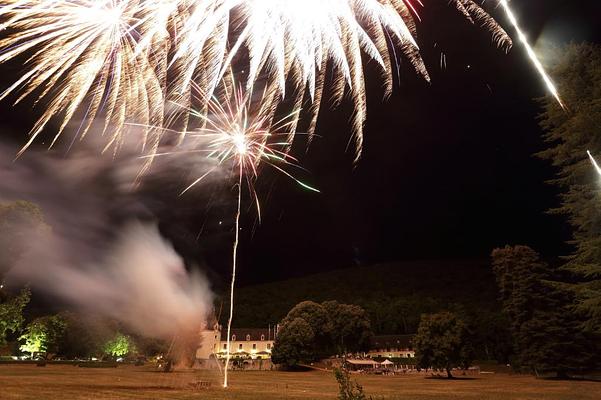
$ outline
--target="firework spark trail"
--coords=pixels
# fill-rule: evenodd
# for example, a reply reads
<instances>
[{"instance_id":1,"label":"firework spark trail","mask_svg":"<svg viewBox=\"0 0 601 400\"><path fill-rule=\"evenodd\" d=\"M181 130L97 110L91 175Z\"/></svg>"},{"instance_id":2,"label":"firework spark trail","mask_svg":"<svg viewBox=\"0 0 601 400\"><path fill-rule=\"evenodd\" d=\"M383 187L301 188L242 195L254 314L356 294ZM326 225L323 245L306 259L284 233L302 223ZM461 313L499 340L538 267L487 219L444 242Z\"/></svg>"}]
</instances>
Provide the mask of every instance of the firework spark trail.
<instances>
[{"instance_id":1,"label":"firework spark trail","mask_svg":"<svg viewBox=\"0 0 601 400\"><path fill-rule=\"evenodd\" d=\"M499 0L507 16L517 33L520 40L526 49L528 56L545 83L549 91L554 97L560 106L565 110L566 108L562 100L556 87L551 79L546 72L538 57L529 43L527 38L521 29L514 13L509 5L508 0Z\"/></svg>"},{"instance_id":2,"label":"firework spark trail","mask_svg":"<svg viewBox=\"0 0 601 400\"><path fill-rule=\"evenodd\" d=\"M595 169L597 173L601 176L601 168L589 150L587 150L587 153L591 162Z\"/></svg>"},{"instance_id":3,"label":"firework spark trail","mask_svg":"<svg viewBox=\"0 0 601 400\"><path fill-rule=\"evenodd\" d=\"M199 102L208 104L208 111L206 115L194 109L186 109L198 127L190 131L179 149L153 155L153 157L170 156L199 156L203 159L212 159L217 162L217 166L210 168L183 190L182 194L186 193L222 165L232 163L237 174L237 207L235 215L235 235L233 244L229 315L227 326L227 340L223 387L228 387L228 369L231 358L231 325L233 320L234 296L238 258L238 249L240 237L240 222L243 192L243 181L246 180L249 191L255 203L260 218L260 202L253 183L258 178L260 165L265 164L274 168L293 180L305 189L319 191L295 178L292 174L285 170L285 166L296 166L296 160L284 150L288 145L287 140L278 140L279 136L288 137L290 125L294 124L296 112L288 115L273 124L268 117L269 111L263 104L267 91L263 92L262 97L256 101L259 105L257 110L253 110L253 99L249 92L245 92L243 88L237 85L231 73L222 83L218 96ZM172 132L178 136L180 132Z\"/></svg>"},{"instance_id":4,"label":"firework spark trail","mask_svg":"<svg viewBox=\"0 0 601 400\"><path fill-rule=\"evenodd\" d=\"M162 123L162 92L148 57L140 54L136 31L149 20L136 18L140 11L139 4L128 0L5 0L0 12L4 28L10 28L9 34L0 40L0 64L21 56L26 57L25 65L30 69L0 95L0 99L19 91L16 103L31 95L36 97L36 104L42 100L46 101L46 108L30 132L30 138L21 151L25 151L53 118L58 117L60 125L51 145L55 142L79 109L85 109L85 117L77 133L83 138L90 128L93 120L104 110L104 134L110 125L112 132L105 149L113 145L117 148L122 144L122 132L127 118L134 116L143 124L154 125ZM146 146L149 132L145 132L142 147ZM155 138L152 146L159 144Z\"/></svg>"},{"instance_id":5,"label":"firework spark trail","mask_svg":"<svg viewBox=\"0 0 601 400\"><path fill-rule=\"evenodd\" d=\"M240 220L242 196L242 177L243 175L242 164L239 165L239 178L237 186L238 191L237 202L237 211L235 217L235 239L233 244L232 261L232 273L230 293L230 305L227 329L227 349L225 366L224 371L224 380L223 387L227 389L228 383L228 368L231 356L231 326L233 318L234 300L234 295L237 261L237 256L239 240Z\"/></svg>"},{"instance_id":6,"label":"firework spark trail","mask_svg":"<svg viewBox=\"0 0 601 400\"><path fill-rule=\"evenodd\" d=\"M386 96L390 95L393 85L393 62L397 60L393 50L398 47L418 73L428 80L428 73L419 53L419 49L415 40L415 16L419 17L413 4L407 0L309 0L302 2L295 0L243 0L239 7L242 30L228 56L227 65L241 47L246 46L249 56L249 76L247 84L250 89L263 71L274 78L269 86L274 98L285 98L286 83L292 83L294 104L301 102L307 93L312 104L308 135L313 134L314 124L325 89L323 83L326 70L330 67L333 73L333 86L330 91L332 104L339 105L346 93L354 104L352 124L356 147L356 159L360 157L363 139L363 126L367 117L367 108L362 53L380 66ZM493 34L493 38L499 46L510 46L511 40L502 28L481 8L471 0L451 0L452 4L472 23L478 23Z\"/></svg>"},{"instance_id":7,"label":"firework spark trail","mask_svg":"<svg viewBox=\"0 0 601 400\"><path fill-rule=\"evenodd\" d=\"M208 157L215 157L222 163L228 160L234 160L238 167L237 198L237 208L235 216L235 235L232 254L232 273L230 291L230 303L227 327L226 361L225 362L223 387L228 388L228 372L231 356L231 325L233 320L235 284L238 255L243 178L246 176L250 191L255 199L258 211L260 216L260 207L257 195L251 182L258 176L258 169L260 162L264 161L293 179L304 187L317 191L294 178L280 167L274 164L273 160L288 164L291 158L288 154L274 149L273 144L269 145L268 140L273 134L263 127L266 121L265 116L261 114L262 106L257 115L253 116L249 109L251 99L243 95L241 88L231 94L226 85L225 94L225 107L221 102L213 100L209 102L213 112L206 116L197 113L193 114L208 124L197 134L199 138L215 136L208 146L210 152ZM293 122L284 120L275 126L284 127ZM186 191L205 177L205 173L184 191ZM285 141L274 145L287 145Z\"/></svg>"},{"instance_id":8,"label":"firework spark trail","mask_svg":"<svg viewBox=\"0 0 601 400\"><path fill-rule=\"evenodd\" d=\"M20 56L27 57L27 72L1 95L19 92L18 102L29 95L48 104L30 133L31 137L24 148L30 145L54 117L61 123L55 141L78 111L85 114L77 135L84 137L95 119L105 118L103 134L111 127L107 148L112 145L117 150L130 123L146 126L172 127L174 120L165 107L171 101L193 107L194 85L199 88L204 98L210 98L226 72L236 63L243 47L248 51L248 91L259 81L267 77L271 114L267 118L274 118L276 107L286 96L286 83L291 83L291 104L297 106L309 101L309 136L314 132L321 102L327 91L335 107L347 95L355 105L352 123L358 158L361 152L363 126L367 116L363 54L380 65L386 97L391 94L394 68L397 64L396 47L412 63L418 73L429 79L415 40L415 19L419 19L418 8L423 6L421 1L397 0L199 0L4 0L0 6L0 21L9 34L1 42L0 64ZM489 15L472 0L449 0L470 22L479 24L491 32L498 45L510 45L511 40ZM158 148L162 130L145 130L141 148L152 155ZM182 125L180 143L187 133L188 116L179 121ZM333 72L332 86L325 84L326 69ZM206 102L196 107L203 113L209 108ZM229 37L235 38L232 46L228 46ZM290 128L296 128L300 114ZM294 132L290 132L289 140L294 139Z\"/></svg>"}]
</instances>

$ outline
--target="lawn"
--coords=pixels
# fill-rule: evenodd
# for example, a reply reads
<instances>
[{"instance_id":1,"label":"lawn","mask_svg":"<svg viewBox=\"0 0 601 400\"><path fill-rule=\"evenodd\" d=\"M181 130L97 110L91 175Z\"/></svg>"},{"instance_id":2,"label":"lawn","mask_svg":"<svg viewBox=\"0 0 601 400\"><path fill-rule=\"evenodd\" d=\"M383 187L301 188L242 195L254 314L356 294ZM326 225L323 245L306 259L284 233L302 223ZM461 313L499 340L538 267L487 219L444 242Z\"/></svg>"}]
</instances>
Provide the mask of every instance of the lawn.
<instances>
[{"instance_id":1,"label":"lawn","mask_svg":"<svg viewBox=\"0 0 601 400\"><path fill-rule=\"evenodd\" d=\"M218 371L184 371L167 374L154 371L147 367L122 366L118 368L94 369L55 365L44 367L13 365L0 365L0 400L25 399L30 400L59 399L79 400L84 399L197 399L209 400L220 399L240 400L270 399L336 399L337 387L332 374L318 371L302 372L233 372L230 376L230 386L226 391L220 387L221 377ZM367 394L373 396L375 400L410 400L485 399L546 400L596 400L601 398L601 383L582 381L567 381L539 380L532 377L503 374L479 375L473 379L444 380L427 378L422 375L404 376L355 376L364 387ZM188 383L199 380L212 382L209 389L193 390Z\"/></svg>"}]
</instances>

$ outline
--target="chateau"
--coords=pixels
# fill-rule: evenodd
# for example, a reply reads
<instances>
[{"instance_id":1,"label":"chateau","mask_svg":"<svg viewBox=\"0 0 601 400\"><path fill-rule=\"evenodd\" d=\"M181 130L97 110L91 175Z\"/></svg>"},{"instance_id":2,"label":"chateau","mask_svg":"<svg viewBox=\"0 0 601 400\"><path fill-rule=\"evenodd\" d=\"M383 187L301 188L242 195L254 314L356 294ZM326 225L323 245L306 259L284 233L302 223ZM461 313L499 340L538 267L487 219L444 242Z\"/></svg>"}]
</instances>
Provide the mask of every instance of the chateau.
<instances>
[{"instance_id":1,"label":"chateau","mask_svg":"<svg viewBox=\"0 0 601 400\"><path fill-rule=\"evenodd\" d=\"M231 357L235 359L260 360L270 359L277 333L277 326L267 329L247 328L231 329ZM416 355L411 343L413 335L380 335L371 337L369 351L363 354L363 357L374 358L412 358ZM227 353L227 332L217 325L213 330L203 330L200 335L200 343L196 353L197 360L224 359Z\"/></svg>"},{"instance_id":2,"label":"chateau","mask_svg":"<svg viewBox=\"0 0 601 400\"><path fill-rule=\"evenodd\" d=\"M270 359L277 331L277 327L266 329L245 328L231 329L231 356L235 358L258 359ZM200 360L206 360L212 358L216 358L221 359L226 357L227 351L227 330L222 330L220 326L216 326L214 330L206 330L201 332L201 341L196 353L196 358Z\"/></svg>"},{"instance_id":3,"label":"chateau","mask_svg":"<svg viewBox=\"0 0 601 400\"><path fill-rule=\"evenodd\" d=\"M367 356L371 358L411 358L415 357L415 352L412 346L411 341L414 335L380 335L378 336L372 336L370 343L370 349L367 353Z\"/></svg>"}]
</instances>

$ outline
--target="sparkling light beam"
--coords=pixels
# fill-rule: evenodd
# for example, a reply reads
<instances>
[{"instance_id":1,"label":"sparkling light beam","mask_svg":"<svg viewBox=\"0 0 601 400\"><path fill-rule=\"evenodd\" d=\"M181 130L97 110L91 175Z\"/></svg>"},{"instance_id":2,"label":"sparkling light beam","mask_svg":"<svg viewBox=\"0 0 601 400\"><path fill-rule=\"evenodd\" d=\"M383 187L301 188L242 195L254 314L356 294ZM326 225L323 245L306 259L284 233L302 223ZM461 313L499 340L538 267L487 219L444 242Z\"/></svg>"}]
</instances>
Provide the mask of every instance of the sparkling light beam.
<instances>
[{"instance_id":1,"label":"sparkling light beam","mask_svg":"<svg viewBox=\"0 0 601 400\"><path fill-rule=\"evenodd\" d=\"M166 107L171 101L206 112L208 104L192 104L197 86L204 99L210 99L223 77L232 66L245 63L248 70L247 90L251 91L258 82L266 81L268 89L265 99L272 119L278 105L287 100L293 112L307 102L309 142L315 128L322 101L327 95L335 107L347 96L355 106L351 121L357 159L361 152L367 110L363 56L380 66L385 97L392 92L394 72L398 67L397 50L401 53L426 80L428 76L415 39L415 24L422 1L416 0L64 0L4 0L0 6L0 23L7 34L0 42L0 64L22 56L25 60L25 73L1 94L0 98L18 92L17 103L29 95L46 107L33 128L25 150L54 118L60 125L53 144L72 119L83 120L75 136L84 137L96 119L105 119L102 134L109 132L107 147L114 146L117 151L129 124L178 129ZM502 28L473 0L448 0L469 21L490 31L499 46L511 46L511 40ZM162 130L148 129L140 146L151 155L158 150ZM188 132L188 118L177 121L182 126L180 143ZM293 140L300 113L291 124L289 143Z\"/></svg>"},{"instance_id":2,"label":"sparkling light beam","mask_svg":"<svg viewBox=\"0 0 601 400\"><path fill-rule=\"evenodd\" d=\"M546 72L538 57L529 43L527 38L521 29L514 13L509 5L508 0L499 0L507 16L517 33L520 40L526 49L528 56L546 85L548 90L554 97L560 106L565 110L566 108L562 100L556 87L551 79Z\"/></svg>"},{"instance_id":3,"label":"sparkling light beam","mask_svg":"<svg viewBox=\"0 0 601 400\"><path fill-rule=\"evenodd\" d=\"M225 365L223 387L228 388L228 369L231 358L231 329L234 307L234 295L238 255L241 208L243 193L243 184L245 180L257 208L259 219L261 214L260 202L254 184L259 175L259 169L264 164L274 168L293 180L305 189L318 192L318 190L295 178L285 167L298 167L296 160L287 151L289 142L277 138L289 136L289 130L298 111L288 115L276 122L272 122L263 100L266 92L257 100L248 95L243 88L238 86L230 73L218 95L207 102L208 110L206 115L194 109L184 109L191 117L191 124L198 126L191 130L179 146L171 151L156 154L151 157L170 156L197 156L215 161L216 165L203 173L181 192L183 194L190 190L217 169L231 167L231 171L237 175L236 191L237 195L237 207L234 220L235 235L232 252L232 268L229 313L227 328L226 360Z\"/></svg>"},{"instance_id":4,"label":"sparkling light beam","mask_svg":"<svg viewBox=\"0 0 601 400\"><path fill-rule=\"evenodd\" d=\"M601 176L601 168L589 150L587 150L587 153L591 162L595 169L597 173Z\"/></svg>"}]
</instances>

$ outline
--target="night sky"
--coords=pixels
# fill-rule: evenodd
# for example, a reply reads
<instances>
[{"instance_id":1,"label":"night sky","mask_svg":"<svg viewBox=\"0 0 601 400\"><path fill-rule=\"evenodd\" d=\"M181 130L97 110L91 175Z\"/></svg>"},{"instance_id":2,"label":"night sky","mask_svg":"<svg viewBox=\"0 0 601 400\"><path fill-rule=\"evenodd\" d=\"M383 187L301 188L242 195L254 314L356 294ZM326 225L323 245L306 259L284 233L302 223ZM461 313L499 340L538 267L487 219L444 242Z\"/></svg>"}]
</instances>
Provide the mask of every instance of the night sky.
<instances>
[{"instance_id":1,"label":"night sky","mask_svg":"<svg viewBox=\"0 0 601 400\"><path fill-rule=\"evenodd\" d=\"M349 105L333 110L321 109L317 138L306 153L301 139L293 150L308 172L299 172L301 178L322 192L318 194L305 190L286 178L265 169L257 190L263 199L263 217L259 225L253 208L244 214L240 253L241 284L269 281L354 265L417 259L469 259L486 257L494 247L509 244L528 244L550 258L570 252L563 243L570 233L560 217L547 215L544 211L556 204L555 190L545 183L555 171L532 154L544 148L536 118L540 110L535 99L545 94L543 85L500 9L491 11L514 39L514 48L507 54L495 46L486 32L469 24L445 1L429 0L421 14L423 21L418 27L418 41L433 82L425 83L404 62L392 97L383 101L378 72L372 62L368 67L368 118L362 159L354 167L352 145L346 150L350 135ZM206 193L169 201L164 192L156 195L161 200L155 210L163 232L191 264L200 264L214 278L228 278L235 191L220 189L222 199L207 209ZM596 31L601 10L601 4L595 0L513 0L512 5L532 43L552 42L558 44L586 40L600 42L601 36ZM6 101L0 108L0 124L25 134L34 115L21 108L13 112ZM441 68L441 51L446 55L446 68ZM14 134L12 141L23 139Z\"/></svg>"}]
</instances>

